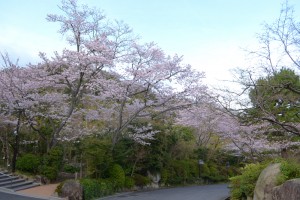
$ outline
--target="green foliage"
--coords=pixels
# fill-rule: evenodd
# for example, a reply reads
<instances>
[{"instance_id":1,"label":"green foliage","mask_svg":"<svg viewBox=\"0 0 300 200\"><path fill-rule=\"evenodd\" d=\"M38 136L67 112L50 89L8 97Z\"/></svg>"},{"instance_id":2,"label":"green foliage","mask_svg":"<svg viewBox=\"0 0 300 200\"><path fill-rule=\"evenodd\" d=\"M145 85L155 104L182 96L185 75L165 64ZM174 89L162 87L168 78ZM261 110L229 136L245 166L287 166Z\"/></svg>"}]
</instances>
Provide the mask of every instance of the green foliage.
<instances>
[{"instance_id":1,"label":"green foliage","mask_svg":"<svg viewBox=\"0 0 300 200\"><path fill-rule=\"evenodd\" d=\"M274 72L271 76L259 78L256 82L256 87L252 88L249 93L249 97L253 105L253 107L247 111L247 115L244 116L249 120L255 119L256 122L258 118L265 117L265 113L270 113L267 115L271 115L276 118L276 121L285 123L290 122L299 122L298 112L299 104L299 95L295 91L299 91L300 87L300 80L299 75L295 73L295 71L283 67L280 71ZM282 134L278 136L282 136Z\"/></svg>"},{"instance_id":2,"label":"green foliage","mask_svg":"<svg viewBox=\"0 0 300 200\"><path fill-rule=\"evenodd\" d=\"M169 184L169 180L171 176L170 171L167 169L162 169L161 174L161 178L160 182L164 184Z\"/></svg>"},{"instance_id":3,"label":"green foliage","mask_svg":"<svg viewBox=\"0 0 300 200\"><path fill-rule=\"evenodd\" d=\"M148 177L138 174L134 174L133 178L136 186L143 187L151 183L151 181Z\"/></svg>"},{"instance_id":4,"label":"green foliage","mask_svg":"<svg viewBox=\"0 0 300 200\"><path fill-rule=\"evenodd\" d=\"M114 193L113 182L112 184L109 180L105 180L99 179L101 180L93 179L81 179L80 182L83 188L84 194L84 199L87 200L95 199L96 198L106 196Z\"/></svg>"},{"instance_id":5,"label":"green foliage","mask_svg":"<svg viewBox=\"0 0 300 200\"><path fill-rule=\"evenodd\" d=\"M132 172L132 168L134 160L136 160L138 156L139 157L141 160L143 155L142 152L139 150L143 148L142 146L135 143L135 142L128 138L122 138L115 146L113 149L113 156L112 154L113 160L114 162L120 164L125 172L125 174L131 174ZM139 156L139 155L141 155L141 159Z\"/></svg>"},{"instance_id":6,"label":"green foliage","mask_svg":"<svg viewBox=\"0 0 300 200\"><path fill-rule=\"evenodd\" d=\"M179 185L188 183L192 183L199 178L199 171L198 164L196 160L172 160L166 168L161 171L162 177L161 182L165 184L175 185Z\"/></svg>"},{"instance_id":7,"label":"green foliage","mask_svg":"<svg viewBox=\"0 0 300 200\"><path fill-rule=\"evenodd\" d=\"M290 161L290 160L288 161L282 161L280 167L281 173L277 178L277 185L283 184L286 181L295 178L300 178L300 164L294 161Z\"/></svg>"},{"instance_id":8,"label":"green foliage","mask_svg":"<svg viewBox=\"0 0 300 200\"><path fill-rule=\"evenodd\" d=\"M133 178L131 177L126 176L125 179L124 187L128 189L130 189L134 187L135 186L135 182Z\"/></svg>"},{"instance_id":9,"label":"green foliage","mask_svg":"<svg viewBox=\"0 0 300 200\"><path fill-rule=\"evenodd\" d=\"M284 160L279 158L272 161L266 161L261 163L253 164L249 164L244 167L241 171L242 174L234 177L230 178L231 193L231 199L235 200L239 200L248 196L253 196L253 194L256 182L262 170L266 168L270 163L280 163L280 169L281 173L278 175L276 184L279 185L283 183L288 180L295 178L300 178L300 165L298 162L291 160Z\"/></svg>"},{"instance_id":10,"label":"green foliage","mask_svg":"<svg viewBox=\"0 0 300 200\"><path fill-rule=\"evenodd\" d=\"M60 170L62 166L63 162L63 152L62 148L58 147L54 147L47 154L43 156L43 164L40 168L40 173L45 176L50 180L52 181L56 180L58 173Z\"/></svg>"},{"instance_id":11,"label":"green foliage","mask_svg":"<svg viewBox=\"0 0 300 200\"><path fill-rule=\"evenodd\" d=\"M113 160L112 161L111 145L111 141L108 140L104 138L89 137L91 138L87 138L83 141L83 145L82 149L83 153L83 158L86 164L87 168L87 175L92 178L105 178L109 177L107 172L112 164Z\"/></svg>"},{"instance_id":12,"label":"green foliage","mask_svg":"<svg viewBox=\"0 0 300 200\"><path fill-rule=\"evenodd\" d=\"M60 170L62 166L63 162L63 151L61 147L54 147L47 153L49 154L43 155L43 165L48 166L54 167L58 169L56 170Z\"/></svg>"},{"instance_id":13,"label":"green foliage","mask_svg":"<svg viewBox=\"0 0 300 200\"><path fill-rule=\"evenodd\" d=\"M63 182L62 182L56 187L55 192L59 195L57 196L61 196L62 192L62 188L65 182L64 180Z\"/></svg>"},{"instance_id":14,"label":"green foliage","mask_svg":"<svg viewBox=\"0 0 300 200\"><path fill-rule=\"evenodd\" d=\"M56 180L58 173L58 168L54 166L47 166L45 165L40 168L41 174L48 178L51 182L52 181Z\"/></svg>"},{"instance_id":15,"label":"green foliage","mask_svg":"<svg viewBox=\"0 0 300 200\"><path fill-rule=\"evenodd\" d=\"M110 177L111 180L114 185L114 186L116 189L120 189L124 187L125 181L125 175L124 171L120 165L116 164L114 164L109 171Z\"/></svg>"},{"instance_id":16,"label":"green foliage","mask_svg":"<svg viewBox=\"0 0 300 200\"><path fill-rule=\"evenodd\" d=\"M36 173L38 168L40 164L40 157L32 154L26 154L16 160L18 161L16 163L16 168L21 171L26 172L32 173L34 174Z\"/></svg>"},{"instance_id":17,"label":"green foliage","mask_svg":"<svg viewBox=\"0 0 300 200\"><path fill-rule=\"evenodd\" d=\"M234 200L239 200L248 196L253 196L253 194L256 182L261 172L268 164L269 163L259 163L255 164L249 164L245 166L242 170L242 174L241 175L230 178L231 194L231 199Z\"/></svg>"},{"instance_id":18,"label":"green foliage","mask_svg":"<svg viewBox=\"0 0 300 200\"><path fill-rule=\"evenodd\" d=\"M69 173L73 173L81 171L80 170L80 168L69 164L65 164L67 165L64 165L64 167L63 171Z\"/></svg>"},{"instance_id":19,"label":"green foliage","mask_svg":"<svg viewBox=\"0 0 300 200\"><path fill-rule=\"evenodd\" d=\"M175 141L182 140L187 142L190 141L194 141L195 139L195 137L193 133L194 130L192 128L183 126L174 126L172 130L173 134L173 140Z\"/></svg>"},{"instance_id":20,"label":"green foliage","mask_svg":"<svg viewBox=\"0 0 300 200\"><path fill-rule=\"evenodd\" d=\"M219 182L228 180L227 178L228 172L228 168L227 170L225 166L217 165L217 164L213 162L209 162L209 163L202 165L201 164L200 171L200 176L206 180L210 182Z\"/></svg>"}]
</instances>

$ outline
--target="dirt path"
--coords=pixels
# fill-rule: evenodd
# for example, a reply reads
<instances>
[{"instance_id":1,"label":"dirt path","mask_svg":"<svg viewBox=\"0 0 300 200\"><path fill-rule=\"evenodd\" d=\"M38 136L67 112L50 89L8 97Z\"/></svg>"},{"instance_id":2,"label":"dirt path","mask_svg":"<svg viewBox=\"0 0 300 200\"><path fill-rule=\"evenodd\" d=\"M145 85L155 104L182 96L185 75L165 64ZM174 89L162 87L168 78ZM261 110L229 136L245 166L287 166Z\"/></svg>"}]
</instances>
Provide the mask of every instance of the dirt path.
<instances>
[{"instance_id":1,"label":"dirt path","mask_svg":"<svg viewBox=\"0 0 300 200\"><path fill-rule=\"evenodd\" d=\"M31 188L24 190L19 191L16 193L24 194L32 196L37 196L47 198L55 196L55 191L56 187L60 184L50 184L48 185L44 185L32 188Z\"/></svg>"}]
</instances>

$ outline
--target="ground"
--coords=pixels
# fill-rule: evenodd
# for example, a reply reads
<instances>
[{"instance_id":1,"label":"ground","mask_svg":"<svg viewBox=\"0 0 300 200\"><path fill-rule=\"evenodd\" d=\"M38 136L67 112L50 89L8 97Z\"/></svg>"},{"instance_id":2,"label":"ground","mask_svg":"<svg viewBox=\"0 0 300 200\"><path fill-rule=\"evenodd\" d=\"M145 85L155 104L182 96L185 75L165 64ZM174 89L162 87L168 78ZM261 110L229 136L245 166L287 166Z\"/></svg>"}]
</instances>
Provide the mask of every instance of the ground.
<instances>
[{"instance_id":1,"label":"ground","mask_svg":"<svg viewBox=\"0 0 300 200\"><path fill-rule=\"evenodd\" d=\"M44 185L28 189L24 190L18 191L18 193L23 194L29 195L32 196L43 197L47 198L55 196L58 196L55 194L55 190L58 185L59 184L47 184L49 185Z\"/></svg>"}]
</instances>

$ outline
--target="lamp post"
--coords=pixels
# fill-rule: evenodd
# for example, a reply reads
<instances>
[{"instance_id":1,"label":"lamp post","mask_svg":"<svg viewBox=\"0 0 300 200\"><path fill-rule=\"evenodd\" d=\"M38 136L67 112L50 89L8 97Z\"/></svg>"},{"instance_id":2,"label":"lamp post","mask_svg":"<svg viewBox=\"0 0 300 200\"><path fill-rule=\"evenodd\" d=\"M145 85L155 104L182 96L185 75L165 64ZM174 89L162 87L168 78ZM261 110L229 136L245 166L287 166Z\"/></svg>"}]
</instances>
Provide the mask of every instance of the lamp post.
<instances>
[{"instance_id":1,"label":"lamp post","mask_svg":"<svg viewBox=\"0 0 300 200\"><path fill-rule=\"evenodd\" d=\"M229 177L229 173L230 163L228 160L226 163L227 175L227 177Z\"/></svg>"},{"instance_id":2,"label":"lamp post","mask_svg":"<svg viewBox=\"0 0 300 200\"><path fill-rule=\"evenodd\" d=\"M205 162L201 159L200 158L198 162L199 166L199 179L201 176L201 165L205 164L203 163Z\"/></svg>"}]
</instances>

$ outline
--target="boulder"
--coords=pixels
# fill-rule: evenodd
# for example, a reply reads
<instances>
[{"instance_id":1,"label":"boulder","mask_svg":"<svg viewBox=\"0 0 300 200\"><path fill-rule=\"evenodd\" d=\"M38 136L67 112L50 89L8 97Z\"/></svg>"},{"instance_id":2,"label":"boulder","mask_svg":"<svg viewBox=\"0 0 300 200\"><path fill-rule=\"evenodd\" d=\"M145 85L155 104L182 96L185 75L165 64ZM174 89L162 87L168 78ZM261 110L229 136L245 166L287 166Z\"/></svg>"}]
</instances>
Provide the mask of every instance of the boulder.
<instances>
[{"instance_id":1,"label":"boulder","mask_svg":"<svg viewBox=\"0 0 300 200\"><path fill-rule=\"evenodd\" d=\"M83 189L79 182L75 180L67 180L63 185L61 189L61 191L60 196L65 198L66 196L68 199L69 200L82 200L83 198Z\"/></svg>"},{"instance_id":2,"label":"boulder","mask_svg":"<svg viewBox=\"0 0 300 200\"><path fill-rule=\"evenodd\" d=\"M161 178L161 174L157 172L153 173L152 173L149 171L147 171L148 177L150 178L151 182L151 184L147 187L155 189L159 188L159 182Z\"/></svg>"},{"instance_id":3,"label":"boulder","mask_svg":"<svg viewBox=\"0 0 300 200\"><path fill-rule=\"evenodd\" d=\"M272 194L273 200L299 200L300 198L300 178L296 179L292 179L287 181L281 185L273 188Z\"/></svg>"},{"instance_id":4,"label":"boulder","mask_svg":"<svg viewBox=\"0 0 300 200\"><path fill-rule=\"evenodd\" d=\"M280 173L280 163L276 163L270 165L262 171L256 183L253 200L272 200L272 190L276 185L276 179L277 177Z\"/></svg>"}]
</instances>

